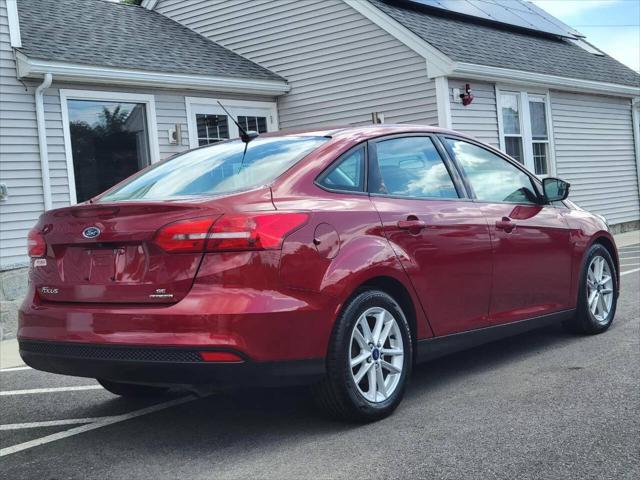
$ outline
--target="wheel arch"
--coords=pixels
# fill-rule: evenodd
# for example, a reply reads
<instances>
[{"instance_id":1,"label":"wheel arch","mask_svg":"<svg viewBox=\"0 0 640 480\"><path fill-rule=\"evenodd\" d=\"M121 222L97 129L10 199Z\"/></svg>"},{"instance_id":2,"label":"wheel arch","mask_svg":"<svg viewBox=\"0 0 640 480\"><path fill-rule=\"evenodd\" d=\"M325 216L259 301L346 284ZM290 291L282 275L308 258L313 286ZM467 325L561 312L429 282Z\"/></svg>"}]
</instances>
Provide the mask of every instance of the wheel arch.
<instances>
[{"instance_id":1,"label":"wheel arch","mask_svg":"<svg viewBox=\"0 0 640 480\"><path fill-rule=\"evenodd\" d=\"M359 286L354 293L364 290L376 289L382 291L390 296L399 304L406 316L408 321L412 337L413 350L415 353L416 341L418 333L417 326L417 312L415 303L409 291L404 284L395 278L388 276L377 276L369 279Z\"/></svg>"},{"instance_id":2,"label":"wheel arch","mask_svg":"<svg viewBox=\"0 0 640 480\"><path fill-rule=\"evenodd\" d=\"M613 239L610 235L605 232L599 232L599 234L595 235L592 239L588 247L585 251L585 255L593 245L597 244L601 245L608 251L612 258L614 262L616 271L616 277L617 281L616 283L618 292L616 292L616 296L619 292L620 268L619 262L619 258L616 245Z\"/></svg>"}]
</instances>

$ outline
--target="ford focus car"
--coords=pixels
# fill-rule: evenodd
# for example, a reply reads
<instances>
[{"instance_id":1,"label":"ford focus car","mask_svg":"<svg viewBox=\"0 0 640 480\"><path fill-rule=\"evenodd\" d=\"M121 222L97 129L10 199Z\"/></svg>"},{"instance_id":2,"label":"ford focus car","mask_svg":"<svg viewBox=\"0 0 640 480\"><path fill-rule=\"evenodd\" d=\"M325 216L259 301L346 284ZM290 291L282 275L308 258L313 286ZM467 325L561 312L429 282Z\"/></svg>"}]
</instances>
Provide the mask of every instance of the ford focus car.
<instances>
[{"instance_id":1,"label":"ford focus car","mask_svg":"<svg viewBox=\"0 0 640 480\"><path fill-rule=\"evenodd\" d=\"M33 368L56 373L96 378L107 390L120 395L159 395L176 386L211 385L218 387L312 383L319 404L335 416L360 421L373 421L391 413L402 399L413 363L557 321L582 334L605 332L614 319L618 289L618 258L614 241L603 218L584 211L566 199L570 185L556 177L541 180L496 149L453 131L408 125L357 127L301 133L280 133L229 141L192 150L151 166L86 203L45 212L29 235L30 291L20 310L19 339L22 358Z\"/></svg>"}]
</instances>

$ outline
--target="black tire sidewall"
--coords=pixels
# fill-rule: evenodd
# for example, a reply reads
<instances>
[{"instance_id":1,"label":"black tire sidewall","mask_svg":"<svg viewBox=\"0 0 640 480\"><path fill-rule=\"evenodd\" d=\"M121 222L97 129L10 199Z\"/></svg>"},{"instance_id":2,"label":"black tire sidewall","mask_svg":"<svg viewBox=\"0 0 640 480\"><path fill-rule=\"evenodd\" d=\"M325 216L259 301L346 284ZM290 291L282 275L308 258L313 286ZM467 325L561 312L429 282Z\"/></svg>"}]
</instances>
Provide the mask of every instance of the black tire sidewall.
<instances>
[{"instance_id":1,"label":"black tire sidewall","mask_svg":"<svg viewBox=\"0 0 640 480\"><path fill-rule=\"evenodd\" d=\"M332 343L332 353L333 365L328 365L328 369L333 370L330 374L337 382L342 395L352 407L357 417L367 420L381 418L391 413L401 401L406 388L412 365L412 343L411 332L405 314L392 297L382 291L370 290L359 293L350 300L340 316ZM373 403L364 398L356 385L351 373L350 358L351 336L356 323L363 312L373 307L382 307L389 311L397 321L402 337L404 349L404 360L403 369L399 383L394 392L383 402Z\"/></svg>"}]
</instances>

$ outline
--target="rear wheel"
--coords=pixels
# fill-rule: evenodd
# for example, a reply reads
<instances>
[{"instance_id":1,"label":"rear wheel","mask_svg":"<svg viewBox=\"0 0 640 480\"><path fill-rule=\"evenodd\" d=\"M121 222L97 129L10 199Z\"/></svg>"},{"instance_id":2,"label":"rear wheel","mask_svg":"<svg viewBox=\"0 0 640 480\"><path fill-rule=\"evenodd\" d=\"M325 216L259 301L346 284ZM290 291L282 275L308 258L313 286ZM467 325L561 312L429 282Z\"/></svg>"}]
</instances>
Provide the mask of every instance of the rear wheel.
<instances>
[{"instance_id":1,"label":"rear wheel","mask_svg":"<svg viewBox=\"0 0 640 480\"><path fill-rule=\"evenodd\" d=\"M338 319L329 346L326 378L316 388L316 399L321 408L334 417L363 422L378 420L392 413L399 404L404 394L412 363L412 350L411 333L404 313L392 297L381 291L369 290L358 294L348 302Z\"/></svg>"},{"instance_id":2,"label":"rear wheel","mask_svg":"<svg viewBox=\"0 0 640 480\"><path fill-rule=\"evenodd\" d=\"M161 396L167 394L170 388L165 387L159 387L146 385L125 383L102 379L96 379L105 389L114 394L125 397L148 397Z\"/></svg>"},{"instance_id":3,"label":"rear wheel","mask_svg":"<svg viewBox=\"0 0 640 480\"><path fill-rule=\"evenodd\" d=\"M575 317L565 324L569 329L578 333L595 334L606 331L610 326L614 318L617 304L617 276L614 261L606 248L599 244L595 244L589 250L586 256L580 280L577 309Z\"/></svg>"}]
</instances>

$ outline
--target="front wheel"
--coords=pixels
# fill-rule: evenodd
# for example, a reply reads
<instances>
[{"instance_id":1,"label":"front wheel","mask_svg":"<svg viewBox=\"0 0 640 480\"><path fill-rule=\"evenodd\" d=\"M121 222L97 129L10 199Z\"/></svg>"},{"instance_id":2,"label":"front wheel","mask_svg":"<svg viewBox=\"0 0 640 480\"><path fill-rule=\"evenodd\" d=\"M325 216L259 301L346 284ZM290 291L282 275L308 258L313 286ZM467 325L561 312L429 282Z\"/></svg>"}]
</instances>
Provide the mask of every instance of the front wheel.
<instances>
[{"instance_id":1,"label":"front wheel","mask_svg":"<svg viewBox=\"0 0 640 480\"><path fill-rule=\"evenodd\" d=\"M349 301L337 320L328 350L326 378L316 387L316 399L319 405L332 416L353 421L368 422L384 418L393 412L403 397L412 363L412 344L410 328L402 310L392 297L381 291L369 290L360 293Z\"/></svg>"},{"instance_id":2,"label":"front wheel","mask_svg":"<svg viewBox=\"0 0 640 480\"><path fill-rule=\"evenodd\" d=\"M614 261L606 248L599 244L594 244L587 253L580 279L577 307L575 317L565 324L571 330L579 333L592 334L602 333L609 328L614 318L617 304L617 275Z\"/></svg>"}]
</instances>

